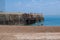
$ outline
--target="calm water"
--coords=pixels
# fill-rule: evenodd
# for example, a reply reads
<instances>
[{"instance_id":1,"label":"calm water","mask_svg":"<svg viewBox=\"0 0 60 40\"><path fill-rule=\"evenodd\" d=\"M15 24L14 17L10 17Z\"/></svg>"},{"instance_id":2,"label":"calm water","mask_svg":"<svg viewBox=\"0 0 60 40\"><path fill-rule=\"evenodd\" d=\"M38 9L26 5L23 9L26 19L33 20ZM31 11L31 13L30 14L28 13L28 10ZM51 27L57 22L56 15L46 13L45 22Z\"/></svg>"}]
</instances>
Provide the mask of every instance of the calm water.
<instances>
[{"instance_id":1,"label":"calm water","mask_svg":"<svg viewBox=\"0 0 60 40\"><path fill-rule=\"evenodd\" d=\"M45 18L44 22L42 22L44 26L60 26L60 16L46 16L43 18ZM39 22L31 25L35 26L38 26L42 23Z\"/></svg>"}]
</instances>

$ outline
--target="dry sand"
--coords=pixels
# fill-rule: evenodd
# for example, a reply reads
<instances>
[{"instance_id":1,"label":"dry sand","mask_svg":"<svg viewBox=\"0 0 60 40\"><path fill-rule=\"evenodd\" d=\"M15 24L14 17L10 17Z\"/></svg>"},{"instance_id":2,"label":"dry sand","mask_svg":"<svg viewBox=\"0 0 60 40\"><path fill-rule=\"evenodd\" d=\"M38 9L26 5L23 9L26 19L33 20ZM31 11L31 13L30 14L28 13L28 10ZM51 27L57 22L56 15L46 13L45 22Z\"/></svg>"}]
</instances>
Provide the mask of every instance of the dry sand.
<instances>
[{"instance_id":1,"label":"dry sand","mask_svg":"<svg viewBox=\"0 0 60 40\"><path fill-rule=\"evenodd\" d=\"M58 26L53 27L53 26L48 27L46 26L20 26L8 25L0 25L0 40L30 40L28 39L33 40L60 40L60 27Z\"/></svg>"},{"instance_id":2,"label":"dry sand","mask_svg":"<svg viewBox=\"0 0 60 40\"><path fill-rule=\"evenodd\" d=\"M27 33L25 32L29 33L28 32L34 33L47 32L60 32L60 27L58 26L53 27L53 26L48 27L46 26L20 26L8 25L2 25L4 26L0 25L0 32L3 32L12 33L10 32L15 33L25 33L23 32Z\"/></svg>"}]
</instances>

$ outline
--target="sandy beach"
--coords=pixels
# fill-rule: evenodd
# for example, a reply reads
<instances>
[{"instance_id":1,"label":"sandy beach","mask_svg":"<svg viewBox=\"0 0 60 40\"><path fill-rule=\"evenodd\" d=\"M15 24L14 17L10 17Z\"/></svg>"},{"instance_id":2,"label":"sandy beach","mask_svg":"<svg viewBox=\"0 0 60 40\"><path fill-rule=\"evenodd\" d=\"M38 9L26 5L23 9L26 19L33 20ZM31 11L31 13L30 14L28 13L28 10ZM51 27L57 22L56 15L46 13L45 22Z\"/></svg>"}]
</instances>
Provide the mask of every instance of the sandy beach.
<instances>
[{"instance_id":1,"label":"sandy beach","mask_svg":"<svg viewBox=\"0 0 60 40\"><path fill-rule=\"evenodd\" d=\"M6 32L9 33L13 32L11 33L25 33L23 32L30 33L28 32L34 33L47 32L60 32L60 27L58 26L49 26L51 27L45 26L22 26L10 25L2 25L4 26L0 25L0 34L2 31L2 33Z\"/></svg>"},{"instance_id":2,"label":"sandy beach","mask_svg":"<svg viewBox=\"0 0 60 40\"><path fill-rule=\"evenodd\" d=\"M10 25L0 25L0 40L60 40L60 27L58 26L48 26L50 27L46 26L22 26Z\"/></svg>"}]
</instances>

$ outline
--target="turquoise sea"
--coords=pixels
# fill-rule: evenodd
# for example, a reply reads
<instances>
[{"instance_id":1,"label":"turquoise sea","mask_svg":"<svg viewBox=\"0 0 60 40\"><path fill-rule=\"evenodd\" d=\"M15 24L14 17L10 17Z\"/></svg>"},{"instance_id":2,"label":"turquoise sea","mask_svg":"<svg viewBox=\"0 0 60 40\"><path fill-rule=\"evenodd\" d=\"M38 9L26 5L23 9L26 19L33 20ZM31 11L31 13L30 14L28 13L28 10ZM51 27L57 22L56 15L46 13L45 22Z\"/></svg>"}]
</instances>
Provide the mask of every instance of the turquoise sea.
<instances>
[{"instance_id":1,"label":"turquoise sea","mask_svg":"<svg viewBox=\"0 0 60 40\"><path fill-rule=\"evenodd\" d=\"M34 26L40 26L41 24L42 23L44 27L45 26L60 26L60 16L44 16L44 22L37 22L37 23L31 25Z\"/></svg>"}]
</instances>

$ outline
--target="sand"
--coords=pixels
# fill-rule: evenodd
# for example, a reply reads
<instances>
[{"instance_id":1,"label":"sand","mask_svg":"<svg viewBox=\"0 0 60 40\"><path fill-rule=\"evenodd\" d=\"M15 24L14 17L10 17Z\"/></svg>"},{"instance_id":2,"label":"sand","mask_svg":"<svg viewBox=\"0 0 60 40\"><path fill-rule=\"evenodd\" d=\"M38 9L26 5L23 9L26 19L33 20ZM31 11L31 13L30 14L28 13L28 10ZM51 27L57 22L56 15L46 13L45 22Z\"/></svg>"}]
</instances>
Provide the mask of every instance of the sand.
<instances>
[{"instance_id":1,"label":"sand","mask_svg":"<svg viewBox=\"0 0 60 40\"><path fill-rule=\"evenodd\" d=\"M2 25L4 26L0 25L0 32L1 32L5 33L3 32L12 33L10 32L15 33L27 33L25 32L30 33L28 32L34 33L47 32L60 32L60 27L58 26L49 26L51 27L45 26L20 26L8 25Z\"/></svg>"},{"instance_id":2,"label":"sand","mask_svg":"<svg viewBox=\"0 0 60 40\"><path fill-rule=\"evenodd\" d=\"M10 25L0 25L0 40L60 40L60 27L58 26L48 26L50 27L46 26L22 26Z\"/></svg>"}]
</instances>

